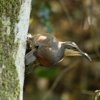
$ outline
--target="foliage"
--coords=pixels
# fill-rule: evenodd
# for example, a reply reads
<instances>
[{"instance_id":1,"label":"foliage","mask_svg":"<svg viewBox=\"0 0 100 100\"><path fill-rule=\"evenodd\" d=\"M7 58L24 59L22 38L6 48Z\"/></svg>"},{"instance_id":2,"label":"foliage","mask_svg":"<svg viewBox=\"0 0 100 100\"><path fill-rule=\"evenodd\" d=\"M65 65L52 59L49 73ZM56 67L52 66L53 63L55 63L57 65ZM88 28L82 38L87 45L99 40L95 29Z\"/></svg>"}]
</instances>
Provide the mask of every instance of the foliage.
<instances>
[{"instance_id":1,"label":"foliage","mask_svg":"<svg viewBox=\"0 0 100 100\"><path fill-rule=\"evenodd\" d=\"M51 90L52 90L51 96L53 97L54 95L59 97L60 99L61 100L85 100L83 99L90 100L94 100L95 91L94 93L94 91L100 88L100 41L100 15L99 10L100 12L100 2L97 0L49 0L51 1L46 0L40 1L42 0L33 0L32 6L31 21L29 32L33 34L39 33L50 32L54 32L57 39L62 40L64 41L69 40L76 42L82 50L86 51L91 57L92 58L92 62L91 63L84 59L74 58L66 58L63 63L64 67L60 66L59 74L57 71L57 75L53 69L46 69L38 67L34 72L33 77L38 75L37 79L45 78L49 80L49 83L46 83L48 87L48 89L44 90L47 92ZM69 71L71 72L66 72L63 77L62 76L60 80L53 90L51 89L52 87L55 83L55 77L59 77L60 73L63 73L63 69L64 71L66 67L71 67L71 63L72 65L77 60L79 61L75 66L74 70ZM37 82L34 78L32 81L37 84ZM39 89L32 90L36 90L41 93ZM44 92L47 97L47 93L43 91L42 92ZM51 78L54 79L52 83ZM26 83L27 81L30 85L30 82L26 80ZM35 67L35 64L31 65Z\"/></svg>"}]
</instances>

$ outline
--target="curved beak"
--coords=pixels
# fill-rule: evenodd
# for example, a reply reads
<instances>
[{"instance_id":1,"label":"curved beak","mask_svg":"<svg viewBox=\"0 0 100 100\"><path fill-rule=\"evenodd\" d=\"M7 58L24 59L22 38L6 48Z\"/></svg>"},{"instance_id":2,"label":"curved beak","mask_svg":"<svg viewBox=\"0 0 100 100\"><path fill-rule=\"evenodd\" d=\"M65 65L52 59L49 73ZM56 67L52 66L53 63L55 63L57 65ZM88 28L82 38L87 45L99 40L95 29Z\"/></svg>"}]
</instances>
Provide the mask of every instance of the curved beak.
<instances>
[{"instance_id":1,"label":"curved beak","mask_svg":"<svg viewBox=\"0 0 100 100\"><path fill-rule=\"evenodd\" d=\"M82 56L86 58L90 61L92 61L91 57L86 53L81 50L77 45L76 43L72 42L68 41L70 42L65 42L64 45L66 46L65 49L64 55L67 56Z\"/></svg>"}]
</instances>

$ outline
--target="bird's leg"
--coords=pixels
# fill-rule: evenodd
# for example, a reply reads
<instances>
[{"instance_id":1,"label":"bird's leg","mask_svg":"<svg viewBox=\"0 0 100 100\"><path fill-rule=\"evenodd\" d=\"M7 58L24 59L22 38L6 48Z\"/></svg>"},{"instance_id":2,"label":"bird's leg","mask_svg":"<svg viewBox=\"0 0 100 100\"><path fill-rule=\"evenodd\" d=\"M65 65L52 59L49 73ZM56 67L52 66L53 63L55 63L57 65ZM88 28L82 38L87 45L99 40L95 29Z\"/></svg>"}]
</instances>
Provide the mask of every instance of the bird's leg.
<instances>
[{"instance_id":1,"label":"bird's leg","mask_svg":"<svg viewBox=\"0 0 100 100\"><path fill-rule=\"evenodd\" d=\"M34 46L31 45L33 45L32 40L33 36L30 34L28 34L27 37L27 41L29 44L32 50L25 55L25 65L28 65L36 60L36 58L34 54L35 50L36 49L32 47Z\"/></svg>"}]
</instances>

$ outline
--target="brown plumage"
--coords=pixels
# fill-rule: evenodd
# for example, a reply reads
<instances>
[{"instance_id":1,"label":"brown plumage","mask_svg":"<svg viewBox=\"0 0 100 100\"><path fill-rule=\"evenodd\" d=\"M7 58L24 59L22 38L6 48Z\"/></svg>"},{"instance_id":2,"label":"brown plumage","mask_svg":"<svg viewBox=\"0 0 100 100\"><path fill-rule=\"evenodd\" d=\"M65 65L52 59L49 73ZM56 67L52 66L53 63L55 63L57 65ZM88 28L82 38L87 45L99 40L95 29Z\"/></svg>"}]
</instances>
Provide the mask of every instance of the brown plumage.
<instances>
[{"instance_id":1,"label":"brown plumage","mask_svg":"<svg viewBox=\"0 0 100 100\"><path fill-rule=\"evenodd\" d=\"M32 50L31 52L33 53L28 53L26 56L26 65L27 65L31 62L35 60L33 59L32 61L32 56L34 56L39 62L41 64L45 66L49 66L54 65L61 61L64 57L65 56L84 56L88 58L90 60L92 59L88 56L89 55L80 50L78 46L77 47L76 43L70 41L62 42L57 40L53 35L47 34L37 34L33 36L29 35L28 38L28 40L30 43ZM70 50L72 52L67 53L69 52L66 53L66 50Z\"/></svg>"}]
</instances>

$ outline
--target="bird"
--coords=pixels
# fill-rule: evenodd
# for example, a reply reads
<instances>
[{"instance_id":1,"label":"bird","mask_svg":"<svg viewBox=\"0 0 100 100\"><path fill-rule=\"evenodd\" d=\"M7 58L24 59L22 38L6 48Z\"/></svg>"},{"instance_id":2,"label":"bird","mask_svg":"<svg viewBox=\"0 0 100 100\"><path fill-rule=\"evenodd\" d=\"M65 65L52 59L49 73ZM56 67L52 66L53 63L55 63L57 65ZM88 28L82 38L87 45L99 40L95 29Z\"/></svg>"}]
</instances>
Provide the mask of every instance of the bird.
<instances>
[{"instance_id":1,"label":"bird","mask_svg":"<svg viewBox=\"0 0 100 100\"><path fill-rule=\"evenodd\" d=\"M36 60L42 65L45 66L50 66L55 65L62 61L63 60L65 56L82 56L86 57L90 62L91 60L91 59L89 55L81 50L76 43L71 41L67 41L63 42L58 40L54 35L47 33L43 33L45 34L36 34L34 35L28 34L27 38L27 42L28 41L30 45L31 51L26 54L25 57L25 64L28 65Z\"/></svg>"}]
</instances>

